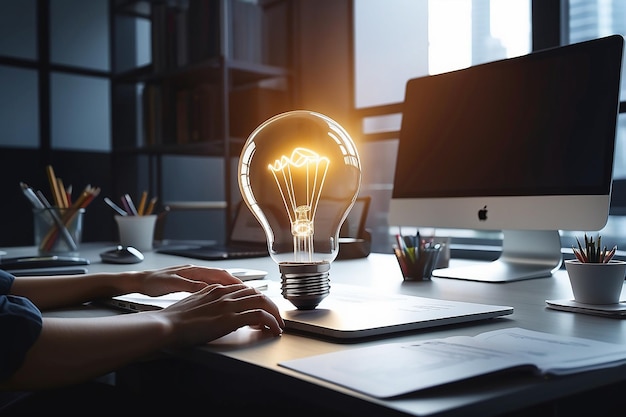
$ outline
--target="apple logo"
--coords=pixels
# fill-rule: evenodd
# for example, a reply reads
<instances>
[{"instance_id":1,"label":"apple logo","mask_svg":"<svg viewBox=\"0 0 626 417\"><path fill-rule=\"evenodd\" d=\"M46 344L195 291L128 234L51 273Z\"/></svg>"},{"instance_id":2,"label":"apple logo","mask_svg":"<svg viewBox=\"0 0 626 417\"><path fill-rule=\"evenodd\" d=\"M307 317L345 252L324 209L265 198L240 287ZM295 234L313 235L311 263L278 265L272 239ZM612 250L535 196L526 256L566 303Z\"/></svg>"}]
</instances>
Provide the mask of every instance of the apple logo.
<instances>
[{"instance_id":1,"label":"apple logo","mask_svg":"<svg viewBox=\"0 0 626 417\"><path fill-rule=\"evenodd\" d=\"M486 204L483 208L478 211L478 217L480 221L486 221L487 219L487 214L488 210Z\"/></svg>"}]
</instances>

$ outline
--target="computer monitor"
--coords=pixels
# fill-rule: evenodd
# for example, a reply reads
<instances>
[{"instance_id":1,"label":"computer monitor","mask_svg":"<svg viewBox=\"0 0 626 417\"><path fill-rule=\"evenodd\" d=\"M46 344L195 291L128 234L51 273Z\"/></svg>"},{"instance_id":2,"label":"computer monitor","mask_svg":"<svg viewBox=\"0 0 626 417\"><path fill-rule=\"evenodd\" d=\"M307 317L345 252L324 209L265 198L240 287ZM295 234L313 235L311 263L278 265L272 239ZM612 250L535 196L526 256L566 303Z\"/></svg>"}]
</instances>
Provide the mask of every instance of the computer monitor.
<instances>
[{"instance_id":1,"label":"computer monitor","mask_svg":"<svg viewBox=\"0 0 626 417\"><path fill-rule=\"evenodd\" d=\"M411 79L407 82L389 218L389 225L443 228L501 230L503 235L502 253L499 259L485 266L437 269L432 276L494 282L502 282L550 276L563 263L559 230L598 231L608 222L623 45L623 38L617 34L603 38L536 52L524 56L501 60L446 73Z\"/></svg>"}]
</instances>

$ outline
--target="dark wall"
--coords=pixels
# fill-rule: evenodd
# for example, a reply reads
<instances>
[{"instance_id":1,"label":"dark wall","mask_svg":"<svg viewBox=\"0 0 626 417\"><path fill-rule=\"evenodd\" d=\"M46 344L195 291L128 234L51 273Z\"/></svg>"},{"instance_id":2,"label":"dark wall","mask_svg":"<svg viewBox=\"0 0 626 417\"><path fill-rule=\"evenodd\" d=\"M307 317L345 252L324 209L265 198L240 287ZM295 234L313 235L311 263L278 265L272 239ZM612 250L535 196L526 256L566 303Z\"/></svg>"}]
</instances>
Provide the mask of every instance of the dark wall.
<instances>
[{"instance_id":1,"label":"dark wall","mask_svg":"<svg viewBox=\"0 0 626 417\"><path fill-rule=\"evenodd\" d=\"M350 0L301 0L296 2L294 30L296 39L295 68L298 75L296 91L300 108L321 112L335 120L350 132L358 132L352 117L353 102L352 87L352 51L351 47L352 31L351 19L352 9Z\"/></svg>"}]
</instances>

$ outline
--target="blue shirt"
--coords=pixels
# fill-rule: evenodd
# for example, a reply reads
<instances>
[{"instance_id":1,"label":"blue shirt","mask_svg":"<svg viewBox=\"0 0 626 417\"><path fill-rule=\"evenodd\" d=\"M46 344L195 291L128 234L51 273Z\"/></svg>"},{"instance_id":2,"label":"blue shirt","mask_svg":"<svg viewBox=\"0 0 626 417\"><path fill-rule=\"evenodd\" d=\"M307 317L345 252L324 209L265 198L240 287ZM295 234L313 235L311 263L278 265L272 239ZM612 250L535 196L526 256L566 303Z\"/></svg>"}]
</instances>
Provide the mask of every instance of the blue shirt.
<instances>
[{"instance_id":1,"label":"blue shirt","mask_svg":"<svg viewBox=\"0 0 626 417\"><path fill-rule=\"evenodd\" d=\"M29 300L25 298L8 294L15 278L7 272L0 270L0 381L7 379L22 365L26 354L39 336L42 326L42 316L40 310Z\"/></svg>"}]
</instances>

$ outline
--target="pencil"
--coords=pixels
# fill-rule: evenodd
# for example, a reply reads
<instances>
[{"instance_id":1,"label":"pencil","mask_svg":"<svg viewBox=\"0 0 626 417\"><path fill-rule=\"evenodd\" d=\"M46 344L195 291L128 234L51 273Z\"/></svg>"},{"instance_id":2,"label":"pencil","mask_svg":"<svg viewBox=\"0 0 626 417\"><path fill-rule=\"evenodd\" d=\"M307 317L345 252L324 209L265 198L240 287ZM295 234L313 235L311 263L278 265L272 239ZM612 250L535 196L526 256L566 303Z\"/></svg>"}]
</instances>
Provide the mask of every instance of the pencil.
<instances>
[{"instance_id":1,"label":"pencil","mask_svg":"<svg viewBox=\"0 0 626 417\"><path fill-rule=\"evenodd\" d=\"M67 198L67 193L66 193L64 184L62 180L62 179L57 177L57 184L59 192L61 207L64 208L68 208L69 206L69 202Z\"/></svg>"},{"instance_id":2,"label":"pencil","mask_svg":"<svg viewBox=\"0 0 626 417\"><path fill-rule=\"evenodd\" d=\"M72 197L72 192L73 188L71 184L65 188L65 193L68 204L68 206L71 206L73 204Z\"/></svg>"},{"instance_id":3,"label":"pencil","mask_svg":"<svg viewBox=\"0 0 626 417\"><path fill-rule=\"evenodd\" d=\"M582 263L586 262L585 261L582 256L582 255L577 249L572 246L572 249L574 254L578 261L580 261Z\"/></svg>"},{"instance_id":4,"label":"pencil","mask_svg":"<svg viewBox=\"0 0 626 417\"><path fill-rule=\"evenodd\" d=\"M57 179L52 166L47 164L46 170L50 185L51 191L53 195L53 199L56 205L61 208L63 207L62 203L63 199L62 199L58 185Z\"/></svg>"},{"instance_id":5,"label":"pencil","mask_svg":"<svg viewBox=\"0 0 626 417\"><path fill-rule=\"evenodd\" d=\"M586 254L586 250L583 249L581 244L578 238L576 238L579 250L579 254L580 254L582 258L581 262L588 262L588 260ZM585 241L587 244L587 242L586 235L585 236Z\"/></svg>"},{"instance_id":6,"label":"pencil","mask_svg":"<svg viewBox=\"0 0 626 417\"><path fill-rule=\"evenodd\" d=\"M144 213L146 215L148 215L152 214L153 211L157 200L157 197L152 197L147 208Z\"/></svg>"},{"instance_id":7,"label":"pencil","mask_svg":"<svg viewBox=\"0 0 626 417\"><path fill-rule=\"evenodd\" d=\"M604 263L609 263L609 262L614 256L617 249L617 248L616 244L606 255L604 259Z\"/></svg>"},{"instance_id":8,"label":"pencil","mask_svg":"<svg viewBox=\"0 0 626 417\"><path fill-rule=\"evenodd\" d=\"M409 270L405 256L401 249L396 245L392 245L395 256L400 267L402 273L404 277L408 277L410 273Z\"/></svg>"},{"instance_id":9,"label":"pencil","mask_svg":"<svg viewBox=\"0 0 626 417\"><path fill-rule=\"evenodd\" d=\"M144 190L141 196L140 202L138 207L137 208L137 212L140 216L144 214L145 207L147 198L147 191Z\"/></svg>"}]
</instances>

